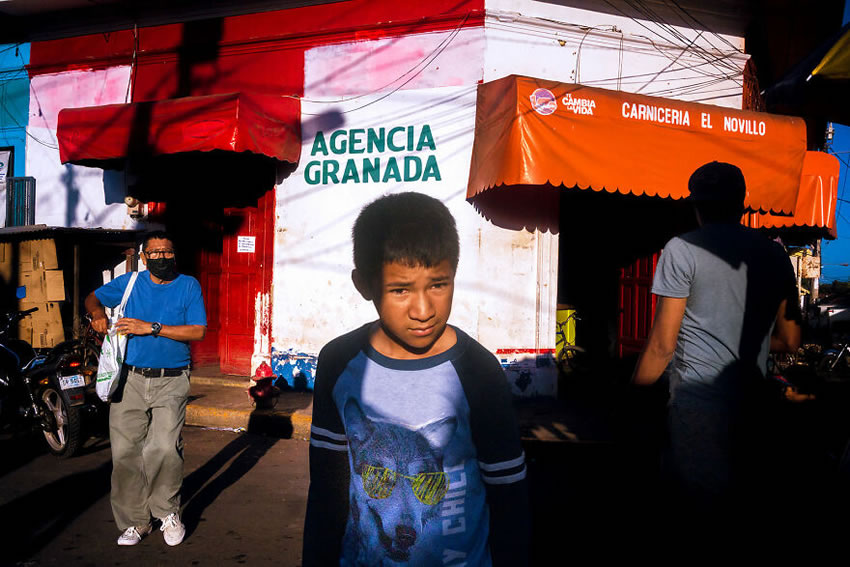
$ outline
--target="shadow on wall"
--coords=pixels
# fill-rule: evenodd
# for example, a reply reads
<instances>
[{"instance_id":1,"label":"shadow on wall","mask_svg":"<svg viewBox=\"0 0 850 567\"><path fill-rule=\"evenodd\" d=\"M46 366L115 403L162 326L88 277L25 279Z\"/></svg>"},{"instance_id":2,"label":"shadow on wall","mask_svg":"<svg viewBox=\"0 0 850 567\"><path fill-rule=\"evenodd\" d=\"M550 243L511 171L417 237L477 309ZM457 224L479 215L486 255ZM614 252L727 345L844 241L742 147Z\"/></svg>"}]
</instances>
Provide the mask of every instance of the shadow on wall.
<instances>
[{"instance_id":1,"label":"shadow on wall","mask_svg":"<svg viewBox=\"0 0 850 567\"><path fill-rule=\"evenodd\" d=\"M317 360L318 356L305 353L296 352L292 349L283 352L273 348L271 358L272 371L277 378L274 385L284 390L291 389L300 391L307 390L313 390L315 379Z\"/></svg>"},{"instance_id":2,"label":"shadow on wall","mask_svg":"<svg viewBox=\"0 0 850 567\"><path fill-rule=\"evenodd\" d=\"M76 173L72 164L64 164L65 170L60 178L62 183L66 188L66 201L65 224L66 227L74 226L74 222L76 218L76 210L80 201L80 191L76 181Z\"/></svg>"}]
</instances>

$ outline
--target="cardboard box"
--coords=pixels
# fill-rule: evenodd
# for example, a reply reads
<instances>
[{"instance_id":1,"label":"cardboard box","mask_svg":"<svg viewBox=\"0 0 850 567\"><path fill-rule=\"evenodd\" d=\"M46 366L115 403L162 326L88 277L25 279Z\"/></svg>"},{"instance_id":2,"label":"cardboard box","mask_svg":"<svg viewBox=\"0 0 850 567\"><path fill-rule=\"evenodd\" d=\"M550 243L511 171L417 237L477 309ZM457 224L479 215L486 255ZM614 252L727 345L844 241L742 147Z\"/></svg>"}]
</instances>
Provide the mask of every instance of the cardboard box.
<instances>
[{"instance_id":1,"label":"cardboard box","mask_svg":"<svg viewBox=\"0 0 850 567\"><path fill-rule=\"evenodd\" d=\"M52 270L36 269L30 272L20 272L18 276L18 285L26 287L26 296L21 300L21 304L31 305L54 301L62 301L66 300L64 282L64 273L60 270Z\"/></svg>"},{"instance_id":2,"label":"cardboard box","mask_svg":"<svg viewBox=\"0 0 850 567\"><path fill-rule=\"evenodd\" d=\"M23 241L18 243L18 261L19 271L24 272L32 271L33 266L31 248L31 241Z\"/></svg>"},{"instance_id":3,"label":"cardboard box","mask_svg":"<svg viewBox=\"0 0 850 567\"><path fill-rule=\"evenodd\" d=\"M18 256L19 260L18 262L20 271L27 272L40 269L45 270L59 269L55 241L52 239L37 240L23 241L18 244L19 251Z\"/></svg>"},{"instance_id":4,"label":"cardboard box","mask_svg":"<svg viewBox=\"0 0 850 567\"><path fill-rule=\"evenodd\" d=\"M37 269L54 270L59 268L55 242L53 239L44 239L42 240L31 241L31 252L33 264L33 270Z\"/></svg>"},{"instance_id":5,"label":"cardboard box","mask_svg":"<svg viewBox=\"0 0 850 567\"><path fill-rule=\"evenodd\" d=\"M29 305L36 304L40 304L46 302L47 298L45 290L45 279L43 270L36 270L38 271L22 272L19 275L19 285L26 287L26 294L20 303Z\"/></svg>"},{"instance_id":6,"label":"cardboard box","mask_svg":"<svg viewBox=\"0 0 850 567\"><path fill-rule=\"evenodd\" d=\"M52 302L46 302L35 305L39 310L31 314L29 318L31 325L32 340L31 341L32 346L36 348L47 348L52 347L65 340L64 328L58 303Z\"/></svg>"},{"instance_id":7,"label":"cardboard box","mask_svg":"<svg viewBox=\"0 0 850 567\"><path fill-rule=\"evenodd\" d=\"M45 291L46 299L48 302L63 301L66 299L65 293L64 276L62 270L48 270L44 271L45 283L44 287Z\"/></svg>"}]
</instances>

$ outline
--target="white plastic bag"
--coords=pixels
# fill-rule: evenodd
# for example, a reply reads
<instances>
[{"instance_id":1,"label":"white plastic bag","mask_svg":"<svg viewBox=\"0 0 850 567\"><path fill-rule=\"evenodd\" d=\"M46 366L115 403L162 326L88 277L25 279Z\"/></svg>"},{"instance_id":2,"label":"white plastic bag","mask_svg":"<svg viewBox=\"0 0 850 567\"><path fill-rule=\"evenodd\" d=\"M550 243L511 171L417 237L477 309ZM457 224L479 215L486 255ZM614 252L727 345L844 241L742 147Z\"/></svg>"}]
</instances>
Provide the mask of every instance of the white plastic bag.
<instances>
[{"instance_id":1,"label":"white plastic bag","mask_svg":"<svg viewBox=\"0 0 850 567\"><path fill-rule=\"evenodd\" d=\"M116 329L115 324L122 317L126 304L139 273L135 272L131 275L120 304L113 312L108 330L104 338L99 359L96 383L96 391L100 399L106 403L117 388L119 381L126 351L128 339L125 334L119 334Z\"/></svg>"}]
</instances>

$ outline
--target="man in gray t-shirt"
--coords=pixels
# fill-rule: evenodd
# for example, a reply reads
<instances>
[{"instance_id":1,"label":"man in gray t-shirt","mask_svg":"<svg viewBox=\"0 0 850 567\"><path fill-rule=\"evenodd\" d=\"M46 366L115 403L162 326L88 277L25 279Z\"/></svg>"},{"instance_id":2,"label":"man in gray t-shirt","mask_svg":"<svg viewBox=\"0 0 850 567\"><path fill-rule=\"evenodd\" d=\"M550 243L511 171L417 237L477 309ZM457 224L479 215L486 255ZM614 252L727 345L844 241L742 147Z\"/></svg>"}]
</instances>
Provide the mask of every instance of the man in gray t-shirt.
<instances>
[{"instance_id":1,"label":"man in gray t-shirt","mask_svg":"<svg viewBox=\"0 0 850 567\"><path fill-rule=\"evenodd\" d=\"M705 503L727 494L736 479L733 455L738 419L748 411L747 400L753 385L764 378L769 350L795 351L799 344L800 330L793 270L782 246L739 224L746 190L743 175L736 166L712 161L696 170L689 180L690 196L701 228L671 240L662 251L651 292L658 296L655 320L633 376L635 385L653 385L667 368L670 383L668 468L684 493Z\"/></svg>"}]
</instances>

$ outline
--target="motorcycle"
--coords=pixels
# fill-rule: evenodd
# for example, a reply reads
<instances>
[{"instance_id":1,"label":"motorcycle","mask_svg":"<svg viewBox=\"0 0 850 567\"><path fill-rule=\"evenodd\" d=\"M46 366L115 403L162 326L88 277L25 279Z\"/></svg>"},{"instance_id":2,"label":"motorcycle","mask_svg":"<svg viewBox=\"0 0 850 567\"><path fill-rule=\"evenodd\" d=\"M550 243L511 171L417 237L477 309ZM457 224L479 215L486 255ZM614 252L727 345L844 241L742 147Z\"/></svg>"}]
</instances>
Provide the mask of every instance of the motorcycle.
<instances>
[{"instance_id":1,"label":"motorcycle","mask_svg":"<svg viewBox=\"0 0 850 567\"><path fill-rule=\"evenodd\" d=\"M81 340L64 341L52 348L38 351L25 341L13 338L11 334L17 323L38 309L37 307L28 310L13 312L0 319L0 424L36 424L40 429L51 453L62 458L71 457L79 451L86 439L86 426L103 406L95 392L97 354L88 334Z\"/></svg>"}]
</instances>

